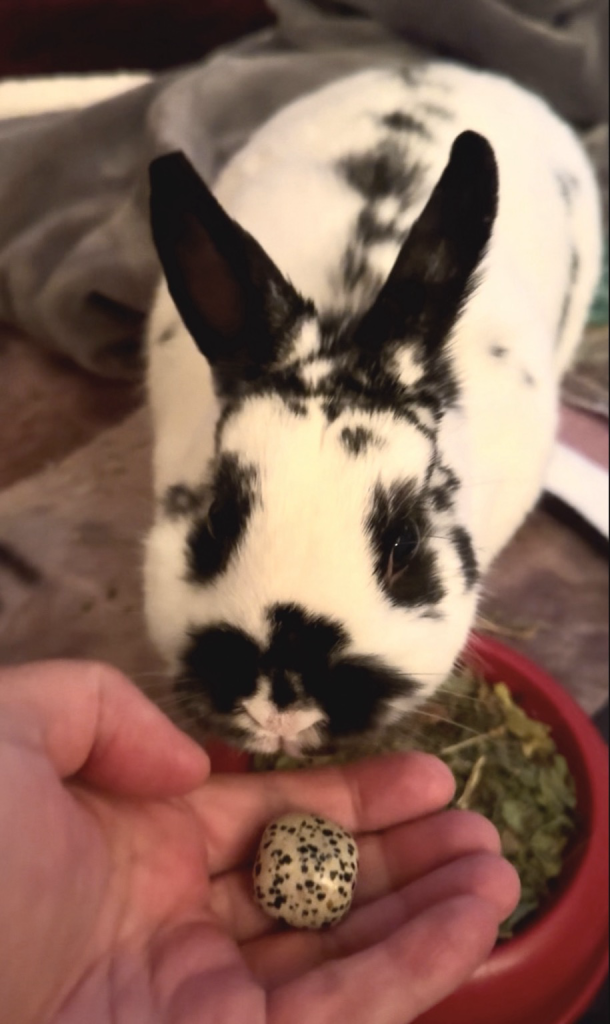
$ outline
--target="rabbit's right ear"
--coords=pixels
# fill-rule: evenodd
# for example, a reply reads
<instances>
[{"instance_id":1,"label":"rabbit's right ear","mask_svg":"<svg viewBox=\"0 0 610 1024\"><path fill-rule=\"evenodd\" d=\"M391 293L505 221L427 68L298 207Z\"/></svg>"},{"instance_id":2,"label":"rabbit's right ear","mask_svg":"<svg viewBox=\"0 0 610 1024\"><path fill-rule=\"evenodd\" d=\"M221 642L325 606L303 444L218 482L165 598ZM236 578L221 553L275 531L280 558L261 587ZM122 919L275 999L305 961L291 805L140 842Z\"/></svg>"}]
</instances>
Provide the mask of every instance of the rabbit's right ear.
<instances>
[{"instance_id":1,"label":"rabbit's right ear","mask_svg":"<svg viewBox=\"0 0 610 1024\"><path fill-rule=\"evenodd\" d=\"M286 280L258 243L226 214L183 153L173 153L154 160L150 168L150 203L152 234L172 298L190 334L215 371L221 388L230 391L233 383L254 378L279 359L289 346L297 323L312 310Z\"/></svg>"}]
</instances>

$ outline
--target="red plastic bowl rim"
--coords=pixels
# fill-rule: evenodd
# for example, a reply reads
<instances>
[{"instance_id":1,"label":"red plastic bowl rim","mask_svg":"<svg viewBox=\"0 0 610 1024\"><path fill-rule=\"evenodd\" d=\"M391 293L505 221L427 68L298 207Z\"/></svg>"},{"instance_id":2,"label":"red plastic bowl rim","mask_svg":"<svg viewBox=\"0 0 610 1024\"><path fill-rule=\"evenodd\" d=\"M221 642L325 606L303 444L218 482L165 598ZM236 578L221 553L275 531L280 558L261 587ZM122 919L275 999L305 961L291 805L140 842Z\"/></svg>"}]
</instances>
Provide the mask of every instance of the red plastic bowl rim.
<instances>
[{"instance_id":1,"label":"red plastic bowl rim","mask_svg":"<svg viewBox=\"0 0 610 1024\"><path fill-rule=\"evenodd\" d=\"M552 677L523 655L490 638L473 635L464 659L478 668L488 677L501 666L506 666L523 679L525 687L533 683L532 688L550 702L576 741L586 770L589 793L591 827L588 842L582 854L578 867L559 900L519 935L504 944L497 946L490 960L500 967L503 958L513 957L518 947L523 957L528 947L538 947L543 944L546 933L554 929L556 917L561 913L565 902L573 898L584 875L592 870L599 871L600 863L607 866L609 811L608 750L590 719L569 693L560 686ZM601 985L608 971L609 956L607 952L601 963L587 995L583 995L583 1010L587 1007L591 998ZM487 657L493 664L486 667Z\"/></svg>"}]
</instances>

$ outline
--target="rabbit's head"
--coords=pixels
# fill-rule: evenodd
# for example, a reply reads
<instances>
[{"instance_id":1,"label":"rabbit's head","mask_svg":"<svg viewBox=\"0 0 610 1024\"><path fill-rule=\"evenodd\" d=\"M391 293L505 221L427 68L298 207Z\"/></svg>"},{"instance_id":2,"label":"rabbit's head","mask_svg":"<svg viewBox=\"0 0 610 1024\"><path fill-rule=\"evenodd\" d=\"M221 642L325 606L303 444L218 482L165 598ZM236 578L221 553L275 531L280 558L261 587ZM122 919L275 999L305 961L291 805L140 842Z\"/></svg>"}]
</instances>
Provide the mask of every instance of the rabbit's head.
<instances>
[{"instance_id":1,"label":"rabbit's head","mask_svg":"<svg viewBox=\"0 0 610 1024\"><path fill-rule=\"evenodd\" d=\"M172 655L180 688L194 713L209 729L254 752L305 751L377 731L407 715L445 679L465 641L475 612L480 570L468 526L467 493L451 443L450 417L460 417L460 381L454 376L450 339L490 238L497 207L497 168L489 143L471 132L456 140L447 169L403 245L392 272L370 308L358 315L321 311L292 287L256 241L229 218L182 155L159 158L151 168L153 233L172 297L189 332L211 367L220 407L214 456L199 489L175 487L166 497L166 514L176 530L175 593L168 595L174 627Z\"/></svg>"}]
</instances>

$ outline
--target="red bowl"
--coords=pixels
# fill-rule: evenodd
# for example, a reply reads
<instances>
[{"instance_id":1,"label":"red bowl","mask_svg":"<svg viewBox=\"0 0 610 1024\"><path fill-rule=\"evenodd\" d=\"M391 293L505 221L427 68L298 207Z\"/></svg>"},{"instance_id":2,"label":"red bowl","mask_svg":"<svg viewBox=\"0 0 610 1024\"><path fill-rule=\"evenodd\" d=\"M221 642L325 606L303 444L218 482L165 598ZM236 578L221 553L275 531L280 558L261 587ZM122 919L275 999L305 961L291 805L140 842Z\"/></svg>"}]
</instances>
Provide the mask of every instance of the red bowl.
<instances>
[{"instance_id":1,"label":"red bowl","mask_svg":"<svg viewBox=\"0 0 610 1024\"><path fill-rule=\"evenodd\" d=\"M462 989L417 1020L422 1024L575 1024L588 1008L608 974L608 895L609 823L608 749L591 722L569 694L557 683L527 659L495 641L477 636L470 640L467 659L491 682L505 682L527 714L550 725L559 750L566 758L576 782L581 822L581 838L570 856L551 900L540 914L515 938L498 946L488 961ZM248 771L249 758L218 744L209 750L214 771Z\"/></svg>"},{"instance_id":2,"label":"red bowl","mask_svg":"<svg viewBox=\"0 0 610 1024\"><path fill-rule=\"evenodd\" d=\"M608 864L609 858L608 749L591 722L569 694L557 683L527 659L491 639L476 637L471 644L471 663L491 682L505 681L527 714L550 725L559 750L566 758L575 779L582 824L582 836L567 863L552 900L530 926L512 940L498 946L490 958L467 985L444 1002L417 1020L421 1024L575 1024L585 1013L608 974Z\"/></svg>"}]
</instances>

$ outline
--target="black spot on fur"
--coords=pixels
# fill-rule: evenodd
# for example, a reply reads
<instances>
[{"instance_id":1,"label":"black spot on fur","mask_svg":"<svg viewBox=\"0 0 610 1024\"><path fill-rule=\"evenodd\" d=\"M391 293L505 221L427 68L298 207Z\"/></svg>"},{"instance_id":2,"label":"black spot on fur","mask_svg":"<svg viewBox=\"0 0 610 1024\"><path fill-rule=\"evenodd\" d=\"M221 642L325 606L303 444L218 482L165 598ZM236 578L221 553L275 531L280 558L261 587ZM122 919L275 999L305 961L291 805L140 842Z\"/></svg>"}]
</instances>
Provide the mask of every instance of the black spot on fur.
<instances>
[{"instance_id":1,"label":"black spot on fur","mask_svg":"<svg viewBox=\"0 0 610 1024\"><path fill-rule=\"evenodd\" d=\"M431 479L429 494L433 507L438 512L445 512L450 510L454 504L454 497L460 486L460 482L454 473L447 467L438 465L434 467Z\"/></svg>"},{"instance_id":2,"label":"black spot on fur","mask_svg":"<svg viewBox=\"0 0 610 1024\"><path fill-rule=\"evenodd\" d=\"M157 340L159 344L163 344L167 343L173 339L176 335L179 328L179 324L172 324L164 329L159 336Z\"/></svg>"},{"instance_id":3,"label":"black spot on fur","mask_svg":"<svg viewBox=\"0 0 610 1024\"><path fill-rule=\"evenodd\" d=\"M377 658L349 657L337 661L324 677L312 678L309 690L328 716L332 736L343 737L368 731L378 724L381 712L389 699L411 695L419 690L419 684L412 678L388 669Z\"/></svg>"},{"instance_id":4,"label":"black spot on fur","mask_svg":"<svg viewBox=\"0 0 610 1024\"><path fill-rule=\"evenodd\" d=\"M252 467L242 467L235 456L226 455L221 458L212 488L212 502L205 518L195 524L187 540L190 581L198 583L207 583L226 568L231 557L243 537L255 499L254 485L256 474Z\"/></svg>"},{"instance_id":5,"label":"black spot on fur","mask_svg":"<svg viewBox=\"0 0 610 1024\"><path fill-rule=\"evenodd\" d=\"M421 423L413 407L416 403L414 396L404 397L400 382L390 374L381 370L373 378L367 379L363 371L355 368L349 369L336 369L324 382L324 389L318 386L317 393L323 400L323 409L330 424L346 412L356 412L373 413L387 412L408 422L427 437L433 437L433 432L427 426Z\"/></svg>"},{"instance_id":6,"label":"black spot on fur","mask_svg":"<svg viewBox=\"0 0 610 1024\"><path fill-rule=\"evenodd\" d=\"M449 490L442 487L438 487L430 490L430 497L435 511L442 512L449 511L453 506L452 496Z\"/></svg>"},{"instance_id":7,"label":"black spot on fur","mask_svg":"<svg viewBox=\"0 0 610 1024\"><path fill-rule=\"evenodd\" d=\"M403 384L395 367L394 352L391 346L379 353L367 351L366 347L337 361L337 369L328 379L324 407L327 416L331 422L345 411L357 411L373 413L390 413L397 418L406 420L428 437L433 437L436 432L418 419L418 407L427 408L437 422L442 414L456 402L458 394L457 385L448 360L441 356L429 362L415 386L411 387Z\"/></svg>"},{"instance_id":8,"label":"black spot on fur","mask_svg":"<svg viewBox=\"0 0 610 1024\"><path fill-rule=\"evenodd\" d=\"M374 207L367 206L359 216L356 231L358 240L365 246L388 242L392 241L401 242L403 235L394 223L384 223L379 220L376 214Z\"/></svg>"},{"instance_id":9,"label":"black spot on fur","mask_svg":"<svg viewBox=\"0 0 610 1024\"><path fill-rule=\"evenodd\" d=\"M226 626L217 626L193 633L182 659L183 670L177 685L177 691L197 697L203 695L216 713L229 714L234 710L238 701L254 694L257 683L260 652L254 641L244 631Z\"/></svg>"},{"instance_id":10,"label":"black spot on fur","mask_svg":"<svg viewBox=\"0 0 610 1024\"><path fill-rule=\"evenodd\" d=\"M461 527L455 527L451 533L451 540L460 559L468 591L472 589L478 582L480 578L480 573L477 559L473 547L471 538L467 531Z\"/></svg>"},{"instance_id":11,"label":"black spot on fur","mask_svg":"<svg viewBox=\"0 0 610 1024\"><path fill-rule=\"evenodd\" d=\"M204 491L202 488L194 489L185 484L176 484L168 488L162 500L163 511L168 518L176 519L191 515L199 509L204 498Z\"/></svg>"},{"instance_id":12,"label":"black spot on fur","mask_svg":"<svg viewBox=\"0 0 610 1024\"><path fill-rule=\"evenodd\" d=\"M294 604L274 605L268 612L268 618L272 628L271 642L263 660L264 667L271 669L280 665L283 670L295 671L301 676L306 675L308 670L319 668L332 656L343 650L347 642L347 636L343 627L329 619L312 615Z\"/></svg>"},{"instance_id":13,"label":"black spot on fur","mask_svg":"<svg viewBox=\"0 0 610 1024\"><path fill-rule=\"evenodd\" d=\"M567 207L571 208L576 194L580 188L579 180L570 172L558 171L555 176L560 194Z\"/></svg>"},{"instance_id":14,"label":"black spot on fur","mask_svg":"<svg viewBox=\"0 0 610 1024\"><path fill-rule=\"evenodd\" d=\"M320 355L333 356L339 352L348 351L351 346L351 340L358 318L342 310L324 310L319 313L318 320L320 332Z\"/></svg>"},{"instance_id":15,"label":"black spot on fur","mask_svg":"<svg viewBox=\"0 0 610 1024\"><path fill-rule=\"evenodd\" d=\"M303 418L307 416L307 407L305 403L294 400L287 396L284 400L287 408L293 415L299 418Z\"/></svg>"},{"instance_id":16,"label":"black spot on fur","mask_svg":"<svg viewBox=\"0 0 610 1024\"><path fill-rule=\"evenodd\" d=\"M336 315L328 315L320 319L321 349L324 356L335 363L335 369L315 390L315 396L323 398L326 414L331 422L345 411L388 412L411 423L430 437L434 432L418 421L417 405L426 407L436 420L457 400L458 390L449 359L441 352L422 366L422 375L414 386L406 386L401 382L396 364L396 355L402 346L396 342L384 345L379 337L370 340L362 334L362 318Z\"/></svg>"},{"instance_id":17,"label":"black spot on fur","mask_svg":"<svg viewBox=\"0 0 610 1024\"><path fill-rule=\"evenodd\" d=\"M376 486L372 507L366 524L375 560L375 571L378 582L393 604L406 607L429 607L440 603L446 595L438 573L436 556L425 539L429 532L428 521L421 498L416 492L413 484L403 482L388 489L380 485ZM423 539L418 550L405 570L390 580L388 576L388 568L393 547L405 529L414 525Z\"/></svg>"},{"instance_id":18,"label":"black spot on fur","mask_svg":"<svg viewBox=\"0 0 610 1024\"><path fill-rule=\"evenodd\" d=\"M361 325L361 317L328 313L320 318L321 337L320 350L314 357L328 359L332 366L328 373L315 384L306 383L301 374L301 364L292 364L285 369L273 370L250 382L242 397L226 402L216 429L216 445L220 445L224 426L228 420L240 411L244 397L279 397L296 415L307 415L307 401L318 400L330 424L345 412L367 414L388 413L409 423L431 440L436 436L436 428L420 421L417 407L427 408L436 424L447 409L455 405L459 392L449 356L442 351L427 359L422 367L422 375L414 386L406 386L401 382L396 365L396 355L401 346L396 342L383 345L378 337L369 343L355 340Z\"/></svg>"},{"instance_id":19,"label":"black spot on fur","mask_svg":"<svg viewBox=\"0 0 610 1024\"><path fill-rule=\"evenodd\" d=\"M382 142L372 151L347 157L339 163L339 169L350 186L364 197L369 203L378 201L391 197L404 198L413 186L413 170L407 166L403 149L390 139Z\"/></svg>"},{"instance_id":20,"label":"black spot on fur","mask_svg":"<svg viewBox=\"0 0 610 1024\"><path fill-rule=\"evenodd\" d=\"M426 114L430 116L447 122L455 120L455 113L450 109L442 105L430 102L420 104L418 109L420 109Z\"/></svg>"},{"instance_id":21,"label":"black spot on fur","mask_svg":"<svg viewBox=\"0 0 610 1024\"><path fill-rule=\"evenodd\" d=\"M522 378L525 385L529 387L536 387L537 383L535 378L528 371L524 370L522 373Z\"/></svg>"},{"instance_id":22,"label":"black spot on fur","mask_svg":"<svg viewBox=\"0 0 610 1024\"><path fill-rule=\"evenodd\" d=\"M5 570L9 572L22 583L30 586L34 586L42 582L43 577L39 569L26 559L11 546L4 542L0 542L0 570Z\"/></svg>"},{"instance_id":23,"label":"black spot on fur","mask_svg":"<svg viewBox=\"0 0 610 1024\"><path fill-rule=\"evenodd\" d=\"M571 309L574 290L578 281L581 268L581 260L579 252L573 246L571 254L568 282L559 320L557 336L557 341L559 345L563 339L563 335L567 324Z\"/></svg>"},{"instance_id":24,"label":"black spot on fur","mask_svg":"<svg viewBox=\"0 0 610 1024\"><path fill-rule=\"evenodd\" d=\"M404 111L399 110L383 118L383 122L385 126L392 130L417 135L428 140L431 139L430 132L424 122L410 114Z\"/></svg>"},{"instance_id":25,"label":"black spot on fur","mask_svg":"<svg viewBox=\"0 0 610 1024\"><path fill-rule=\"evenodd\" d=\"M301 419L308 415L307 400L313 397L313 389L306 384L299 373L299 368L293 364L287 369L273 370L262 374L258 379L247 382L244 386L241 393L225 398L224 405L216 425L215 434L215 443L217 452L221 446L223 432L228 422L241 411L245 400L256 397L278 397L284 404L288 412Z\"/></svg>"},{"instance_id":26,"label":"black spot on fur","mask_svg":"<svg viewBox=\"0 0 610 1024\"><path fill-rule=\"evenodd\" d=\"M350 245L345 252L342 263L342 275L344 285L348 293L355 291L358 287L371 278L372 270L361 247L357 245Z\"/></svg>"},{"instance_id":27,"label":"black spot on fur","mask_svg":"<svg viewBox=\"0 0 610 1024\"><path fill-rule=\"evenodd\" d=\"M363 427L349 428L346 427L341 431L340 438L343 445L350 454L357 456L367 451L370 445L378 443L373 432Z\"/></svg>"},{"instance_id":28,"label":"black spot on fur","mask_svg":"<svg viewBox=\"0 0 610 1024\"><path fill-rule=\"evenodd\" d=\"M298 694L295 688L294 681L296 674L279 669L272 672L271 679L271 698L276 707L280 710L284 710L294 704L298 699Z\"/></svg>"},{"instance_id":29,"label":"black spot on fur","mask_svg":"<svg viewBox=\"0 0 610 1024\"><path fill-rule=\"evenodd\" d=\"M508 349L504 346L497 344L493 344L489 349L489 353L493 358L500 359L504 358L508 353Z\"/></svg>"},{"instance_id":30,"label":"black spot on fur","mask_svg":"<svg viewBox=\"0 0 610 1024\"><path fill-rule=\"evenodd\" d=\"M411 86L418 86L422 84L422 69L416 65L411 66L403 66L397 69L397 73L402 80L407 84Z\"/></svg>"},{"instance_id":31,"label":"black spot on fur","mask_svg":"<svg viewBox=\"0 0 610 1024\"><path fill-rule=\"evenodd\" d=\"M272 627L272 635L269 647L261 656L261 671L273 681L278 672L297 671L303 696L312 700L327 714L331 733L338 736L369 729L373 724L381 702L391 696L412 691L416 684L388 670L376 659L346 658L344 652L348 642L348 637L343 627L329 619L312 615L294 605L277 605L270 610L269 617Z\"/></svg>"}]
</instances>

